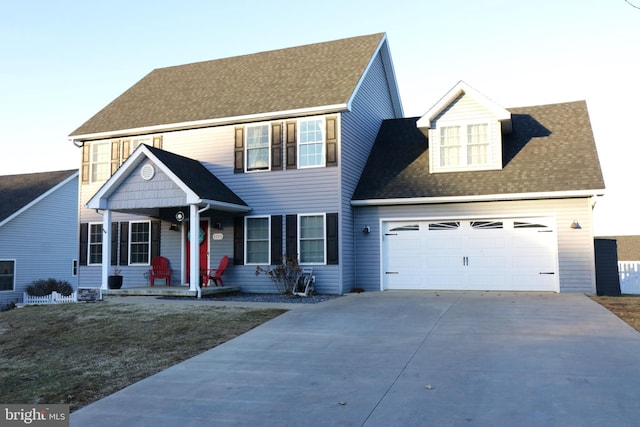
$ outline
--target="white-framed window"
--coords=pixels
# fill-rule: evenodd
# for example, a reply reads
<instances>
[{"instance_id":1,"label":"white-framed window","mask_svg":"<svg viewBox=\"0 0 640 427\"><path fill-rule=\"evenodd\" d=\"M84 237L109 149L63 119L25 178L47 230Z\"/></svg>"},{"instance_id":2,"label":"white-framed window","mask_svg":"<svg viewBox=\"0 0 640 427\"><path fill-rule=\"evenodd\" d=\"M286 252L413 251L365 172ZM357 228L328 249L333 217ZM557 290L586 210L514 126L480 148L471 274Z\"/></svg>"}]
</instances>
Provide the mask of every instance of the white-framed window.
<instances>
[{"instance_id":1,"label":"white-framed window","mask_svg":"<svg viewBox=\"0 0 640 427\"><path fill-rule=\"evenodd\" d=\"M469 123L467 124L444 125L439 128L438 136L440 141L438 163L439 168L445 169L449 168L453 169L461 167L474 166L489 166L491 162L490 153L489 123Z\"/></svg>"},{"instance_id":2,"label":"white-framed window","mask_svg":"<svg viewBox=\"0 0 640 427\"><path fill-rule=\"evenodd\" d=\"M263 124L249 125L245 127L246 167L247 171L270 170L270 124L264 122Z\"/></svg>"},{"instance_id":3,"label":"white-framed window","mask_svg":"<svg viewBox=\"0 0 640 427\"><path fill-rule=\"evenodd\" d=\"M460 155L462 148L460 134L461 126L446 126L441 128L440 129L440 166L445 167L456 166L460 166Z\"/></svg>"},{"instance_id":4,"label":"white-framed window","mask_svg":"<svg viewBox=\"0 0 640 427\"><path fill-rule=\"evenodd\" d=\"M102 223L89 223L89 233L88 256L88 265L98 265L102 264L102 252L103 236L104 236Z\"/></svg>"},{"instance_id":5,"label":"white-framed window","mask_svg":"<svg viewBox=\"0 0 640 427\"><path fill-rule=\"evenodd\" d=\"M298 251L301 264L326 264L326 218L325 214L298 214Z\"/></svg>"},{"instance_id":6,"label":"white-framed window","mask_svg":"<svg viewBox=\"0 0 640 427\"><path fill-rule=\"evenodd\" d=\"M91 144L91 155L90 159L91 177L91 182L96 182L105 181L110 177L111 167L110 161L111 161L111 142L104 142L102 143L97 143Z\"/></svg>"},{"instance_id":7,"label":"white-framed window","mask_svg":"<svg viewBox=\"0 0 640 427\"><path fill-rule=\"evenodd\" d=\"M480 123L478 124L471 124L467 125L467 164L472 165L483 165L488 164L489 160L488 156L489 154L489 144L488 123Z\"/></svg>"},{"instance_id":8,"label":"white-framed window","mask_svg":"<svg viewBox=\"0 0 640 427\"><path fill-rule=\"evenodd\" d=\"M131 221L129 227L129 265L149 265L150 263L151 242L150 223L149 221Z\"/></svg>"},{"instance_id":9,"label":"white-framed window","mask_svg":"<svg viewBox=\"0 0 640 427\"><path fill-rule=\"evenodd\" d=\"M298 168L321 167L325 165L325 122L324 118L310 118L306 119L300 119L298 122Z\"/></svg>"},{"instance_id":10,"label":"white-framed window","mask_svg":"<svg viewBox=\"0 0 640 427\"><path fill-rule=\"evenodd\" d=\"M270 265L270 216L261 216L259 217L245 217L245 256L246 264L260 265Z\"/></svg>"},{"instance_id":11,"label":"white-framed window","mask_svg":"<svg viewBox=\"0 0 640 427\"><path fill-rule=\"evenodd\" d=\"M0 259L0 292L5 291L13 291L15 284L15 265L16 261L12 259Z\"/></svg>"}]
</instances>

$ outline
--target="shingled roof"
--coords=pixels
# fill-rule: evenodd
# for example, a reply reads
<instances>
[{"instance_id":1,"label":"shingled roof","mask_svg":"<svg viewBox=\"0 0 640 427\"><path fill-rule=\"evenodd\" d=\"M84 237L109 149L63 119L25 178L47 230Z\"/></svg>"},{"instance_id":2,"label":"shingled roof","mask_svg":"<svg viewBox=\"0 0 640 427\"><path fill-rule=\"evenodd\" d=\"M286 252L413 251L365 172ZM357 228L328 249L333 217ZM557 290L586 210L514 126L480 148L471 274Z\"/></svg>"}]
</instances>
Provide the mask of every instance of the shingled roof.
<instances>
[{"instance_id":1,"label":"shingled roof","mask_svg":"<svg viewBox=\"0 0 640 427\"><path fill-rule=\"evenodd\" d=\"M508 109L512 115L513 133L503 137L503 170L436 173L429 173L429 145L427 139L415 125L419 118L393 119L384 121L353 197L354 201L361 200L474 196L557 192L604 189L604 183L585 101Z\"/></svg>"},{"instance_id":2,"label":"shingled roof","mask_svg":"<svg viewBox=\"0 0 640 427\"><path fill-rule=\"evenodd\" d=\"M196 194L202 199L209 200L243 206L248 206L245 202L215 176L201 163L195 160L150 146L145 147L160 161L166 166L186 185Z\"/></svg>"},{"instance_id":3,"label":"shingled roof","mask_svg":"<svg viewBox=\"0 0 640 427\"><path fill-rule=\"evenodd\" d=\"M372 58L385 38L384 32L376 34L222 59L157 69L151 72L73 132L69 136L82 136L181 123L187 123L327 106L343 105L348 103Z\"/></svg>"},{"instance_id":4,"label":"shingled roof","mask_svg":"<svg viewBox=\"0 0 640 427\"><path fill-rule=\"evenodd\" d=\"M0 176L0 209L0 223L31 203L62 182L73 175L78 170L64 170L58 171L24 174L10 175Z\"/></svg>"}]
</instances>

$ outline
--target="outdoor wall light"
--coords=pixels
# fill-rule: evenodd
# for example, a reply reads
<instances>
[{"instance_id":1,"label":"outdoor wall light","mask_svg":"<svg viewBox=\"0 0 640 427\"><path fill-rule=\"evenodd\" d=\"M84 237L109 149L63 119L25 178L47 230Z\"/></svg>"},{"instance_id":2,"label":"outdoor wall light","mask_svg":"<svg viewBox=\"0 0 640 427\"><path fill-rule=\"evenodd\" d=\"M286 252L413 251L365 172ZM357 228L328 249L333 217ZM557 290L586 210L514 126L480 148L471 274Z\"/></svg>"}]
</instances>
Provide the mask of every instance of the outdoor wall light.
<instances>
[{"instance_id":1,"label":"outdoor wall light","mask_svg":"<svg viewBox=\"0 0 640 427\"><path fill-rule=\"evenodd\" d=\"M218 222L219 223L214 223L214 224L213 228L219 230L223 230L223 228L222 224Z\"/></svg>"},{"instance_id":2,"label":"outdoor wall light","mask_svg":"<svg viewBox=\"0 0 640 427\"><path fill-rule=\"evenodd\" d=\"M170 225L169 230L172 231L179 231L179 227L178 224L173 223L171 224Z\"/></svg>"},{"instance_id":3,"label":"outdoor wall light","mask_svg":"<svg viewBox=\"0 0 640 427\"><path fill-rule=\"evenodd\" d=\"M367 224L363 229L362 231L365 235L366 234L370 233L370 228Z\"/></svg>"},{"instance_id":4,"label":"outdoor wall light","mask_svg":"<svg viewBox=\"0 0 640 427\"><path fill-rule=\"evenodd\" d=\"M580 229L582 228L578 221L576 220L574 220L571 225L571 229Z\"/></svg>"}]
</instances>

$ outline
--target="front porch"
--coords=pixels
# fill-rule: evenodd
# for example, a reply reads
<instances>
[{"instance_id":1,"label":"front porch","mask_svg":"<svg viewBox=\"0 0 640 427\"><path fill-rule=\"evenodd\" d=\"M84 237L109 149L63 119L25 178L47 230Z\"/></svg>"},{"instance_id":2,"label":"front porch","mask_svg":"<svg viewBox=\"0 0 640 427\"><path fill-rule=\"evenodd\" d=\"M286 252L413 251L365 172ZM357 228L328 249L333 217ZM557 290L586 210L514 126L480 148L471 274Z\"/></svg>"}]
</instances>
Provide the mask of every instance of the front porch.
<instances>
[{"instance_id":1,"label":"front porch","mask_svg":"<svg viewBox=\"0 0 640 427\"><path fill-rule=\"evenodd\" d=\"M188 284L187 285L169 286L134 286L118 289L102 289L102 296L154 296L177 297L197 297L197 291L191 290ZM218 294L226 294L240 291L240 286L227 286L221 287L212 286L201 288L201 296L210 296Z\"/></svg>"}]
</instances>

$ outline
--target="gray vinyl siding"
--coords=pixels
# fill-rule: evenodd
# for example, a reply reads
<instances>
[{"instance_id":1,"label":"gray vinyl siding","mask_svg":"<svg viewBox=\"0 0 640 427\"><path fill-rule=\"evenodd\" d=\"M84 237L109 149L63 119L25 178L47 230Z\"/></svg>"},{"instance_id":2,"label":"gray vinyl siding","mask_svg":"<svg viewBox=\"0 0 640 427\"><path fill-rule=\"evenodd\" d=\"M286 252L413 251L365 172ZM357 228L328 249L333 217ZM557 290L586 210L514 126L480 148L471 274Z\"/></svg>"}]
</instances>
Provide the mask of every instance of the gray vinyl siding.
<instances>
[{"instance_id":1,"label":"gray vinyl siding","mask_svg":"<svg viewBox=\"0 0 640 427\"><path fill-rule=\"evenodd\" d=\"M78 178L69 181L5 224L0 229L0 260L15 260L15 272L14 291L0 291L0 306L12 302L22 302L24 292L29 284L36 280L52 278L67 281L77 290L77 277L72 276L72 263L77 257L78 240L76 236L78 228L77 220Z\"/></svg>"},{"instance_id":2,"label":"gray vinyl siding","mask_svg":"<svg viewBox=\"0 0 640 427\"><path fill-rule=\"evenodd\" d=\"M186 196L183 190L178 187L158 166L149 161L145 161L138 164L109 200L109 209L151 208L177 206L182 206L186 204ZM153 179L149 181L145 181L141 176L140 171L145 164L150 164L154 166L155 172Z\"/></svg>"},{"instance_id":3,"label":"gray vinyl siding","mask_svg":"<svg viewBox=\"0 0 640 427\"><path fill-rule=\"evenodd\" d=\"M350 202L376 137L382 121L395 116L387 79L380 54L374 58L368 71L352 101L351 110L341 115L340 156L340 217L340 264L342 268L342 292L347 292L355 286L355 274L356 250L353 238L360 232L361 228L354 227L353 214Z\"/></svg>"},{"instance_id":4,"label":"gray vinyl siding","mask_svg":"<svg viewBox=\"0 0 640 427\"><path fill-rule=\"evenodd\" d=\"M380 219L425 218L448 218L480 216L484 217L491 216L495 218L526 215L554 216L556 220L558 243L558 260L560 292L575 292L591 294L595 293L595 270L591 200L587 198L574 198L570 199L560 199L453 204L355 207L356 229L369 225L372 231L368 234L356 233L356 248L358 255L356 270L356 282L358 287L373 291L380 290L380 245L381 241L380 228ZM577 230L570 227L573 220L578 220L582 228Z\"/></svg>"}]
</instances>

